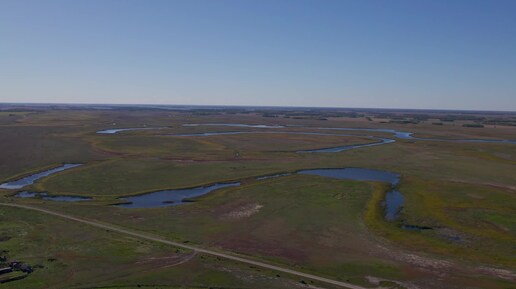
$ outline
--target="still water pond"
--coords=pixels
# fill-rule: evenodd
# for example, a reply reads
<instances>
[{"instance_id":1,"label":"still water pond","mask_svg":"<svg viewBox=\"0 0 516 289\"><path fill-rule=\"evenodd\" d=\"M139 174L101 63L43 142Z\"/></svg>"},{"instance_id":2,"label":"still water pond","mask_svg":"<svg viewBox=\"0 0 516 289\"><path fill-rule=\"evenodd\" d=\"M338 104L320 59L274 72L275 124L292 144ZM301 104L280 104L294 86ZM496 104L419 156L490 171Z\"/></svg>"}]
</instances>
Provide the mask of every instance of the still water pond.
<instances>
[{"instance_id":1,"label":"still water pond","mask_svg":"<svg viewBox=\"0 0 516 289\"><path fill-rule=\"evenodd\" d=\"M89 197L77 196L55 195L49 195L46 193L24 191L16 194L15 196L19 198L40 198L44 200L59 201L69 202L84 201L91 200L91 198Z\"/></svg>"},{"instance_id":2,"label":"still water pond","mask_svg":"<svg viewBox=\"0 0 516 289\"><path fill-rule=\"evenodd\" d=\"M126 202L115 205L117 206L127 208L149 208L169 206L182 204L188 202L190 198L199 197L217 189L228 187L239 186L241 182L234 182L230 183L218 183L210 185L191 188L184 189L166 190L158 191L120 199Z\"/></svg>"},{"instance_id":3,"label":"still water pond","mask_svg":"<svg viewBox=\"0 0 516 289\"><path fill-rule=\"evenodd\" d=\"M385 200L385 211L384 213L385 219L391 221L396 219L404 200L402 194L398 191L395 188L399 181L400 175L395 173L385 171L359 168L338 168L334 169L324 169L302 170L297 173L300 174L307 174L346 180L373 181L385 182L391 184L391 189L386 193Z\"/></svg>"}]
</instances>

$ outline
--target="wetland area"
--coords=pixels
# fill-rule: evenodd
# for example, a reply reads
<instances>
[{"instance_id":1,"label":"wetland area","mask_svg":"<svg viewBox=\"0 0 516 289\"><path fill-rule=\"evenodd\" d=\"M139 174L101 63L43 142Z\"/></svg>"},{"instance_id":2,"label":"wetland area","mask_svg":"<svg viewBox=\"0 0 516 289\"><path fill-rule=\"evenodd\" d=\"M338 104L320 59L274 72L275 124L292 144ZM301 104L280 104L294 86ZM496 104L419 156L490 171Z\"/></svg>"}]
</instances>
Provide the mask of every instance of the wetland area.
<instances>
[{"instance_id":1,"label":"wetland area","mask_svg":"<svg viewBox=\"0 0 516 289\"><path fill-rule=\"evenodd\" d=\"M107 110L86 109L81 111L43 109L22 114L0 115L6 124L0 129L12 144L3 143L0 169L2 202L12 207L1 206L0 243L8 259L21 258L29 264L39 265L22 279L2 284L9 288L38 288L39 284L54 288L66 276L71 276L65 284L89 282L101 286L155 286L154 279L172 288L177 285L208 284L226 288L303 288L309 284L323 288L377 288L388 286L400 288L509 288L515 282L514 243L516 234L515 205L516 133L513 127L479 128L463 126L469 122L463 119L437 126L432 121L410 124L389 123L382 112L367 112L360 118L343 116L321 120L310 118L288 118L289 112L273 112L280 117L270 118L257 111L193 110L126 110L118 108ZM75 274L79 270L94 272L112 272L105 275ZM29 246L31 239L45 240L42 246ZM285 273L282 268L298 268L294 275ZM114 230L100 230L94 226L115 226ZM264 262L254 267L245 262L253 260ZM94 257L103 262L81 262ZM168 247L156 244L155 239L163 240ZM435 111L431 118L444 117ZM231 256L217 257L218 251ZM237 262L232 255L246 260ZM87 237L88 243L76 241ZM22 206L38 209L31 212ZM57 242L52 236L62 236Z\"/></svg>"}]
</instances>

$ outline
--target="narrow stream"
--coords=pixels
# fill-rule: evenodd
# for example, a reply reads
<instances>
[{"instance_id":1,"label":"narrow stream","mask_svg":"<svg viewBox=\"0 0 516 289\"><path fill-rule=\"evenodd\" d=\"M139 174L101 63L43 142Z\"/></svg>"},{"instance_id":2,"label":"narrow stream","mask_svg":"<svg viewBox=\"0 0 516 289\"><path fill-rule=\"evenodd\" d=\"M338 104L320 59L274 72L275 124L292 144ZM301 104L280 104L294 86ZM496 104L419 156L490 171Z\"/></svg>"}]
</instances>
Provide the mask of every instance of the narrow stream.
<instances>
[{"instance_id":1,"label":"narrow stream","mask_svg":"<svg viewBox=\"0 0 516 289\"><path fill-rule=\"evenodd\" d=\"M0 189L20 189L24 187L32 184L36 181L44 177L69 169L77 167L83 164L65 164L61 166L34 174L27 176L17 180L4 183L0 184Z\"/></svg>"},{"instance_id":2,"label":"narrow stream","mask_svg":"<svg viewBox=\"0 0 516 289\"><path fill-rule=\"evenodd\" d=\"M141 127L139 128L122 128L108 129L102 130L95 132L98 134L116 134L120 132L130 131L145 130L152 130L165 129L165 127Z\"/></svg>"},{"instance_id":3,"label":"narrow stream","mask_svg":"<svg viewBox=\"0 0 516 289\"><path fill-rule=\"evenodd\" d=\"M339 127L313 127L290 125L260 125L240 124L218 123L202 123L198 124L185 124L182 126L215 126L238 127L263 128L286 128L293 127L313 129L320 130L327 130L348 131L361 132L359 131L368 132L377 132L388 133L392 134L394 138L399 139L408 139L430 141L466 142L491 143L505 143L516 144L516 140L503 140L481 139L452 139L430 138L424 138L414 137L412 132L398 131L394 129L370 128L361 128ZM354 135L357 136L368 136L366 135Z\"/></svg>"},{"instance_id":4,"label":"narrow stream","mask_svg":"<svg viewBox=\"0 0 516 289\"><path fill-rule=\"evenodd\" d=\"M181 137L200 137L222 135L254 134L283 134L306 135L336 136L349 137L357 137L357 135L349 134L324 133L316 132L301 132L279 131L273 131L275 132L267 131L232 131L228 132L210 132L196 133L174 134L170 134L170 136ZM363 147L368 147L386 144L395 142L395 140L386 138L380 138L372 136L360 135L359 137L369 138L374 141L370 143L349 145L340 146L325 148L317 149L303 150L295 151L298 153L331 153L360 148Z\"/></svg>"}]
</instances>

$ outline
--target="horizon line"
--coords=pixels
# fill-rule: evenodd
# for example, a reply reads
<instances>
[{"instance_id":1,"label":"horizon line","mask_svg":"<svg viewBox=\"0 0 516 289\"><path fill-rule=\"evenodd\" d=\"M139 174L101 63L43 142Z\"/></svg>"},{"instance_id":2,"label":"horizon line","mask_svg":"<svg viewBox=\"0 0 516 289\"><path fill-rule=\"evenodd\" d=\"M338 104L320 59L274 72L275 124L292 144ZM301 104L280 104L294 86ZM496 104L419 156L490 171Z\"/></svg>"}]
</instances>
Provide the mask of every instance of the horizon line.
<instances>
[{"instance_id":1,"label":"horizon line","mask_svg":"<svg viewBox=\"0 0 516 289\"><path fill-rule=\"evenodd\" d=\"M218 104L208 104L204 105L198 104L175 104L131 103L99 103L77 102L72 102L68 103L64 102L0 102L0 105L14 105L27 106L31 105L48 106L54 105L99 106L108 106L112 107L121 106L141 106L174 107L172 106L181 107L219 107L248 108L284 108L297 109L295 108L304 109L341 109L364 110L381 110L404 111L402 110L411 111L426 111L471 112L511 113L516 113L516 110L493 110L471 109L432 108L409 108L383 107L356 107L334 106L300 106L288 105L284 106L280 105L246 105L224 104L226 105Z\"/></svg>"}]
</instances>

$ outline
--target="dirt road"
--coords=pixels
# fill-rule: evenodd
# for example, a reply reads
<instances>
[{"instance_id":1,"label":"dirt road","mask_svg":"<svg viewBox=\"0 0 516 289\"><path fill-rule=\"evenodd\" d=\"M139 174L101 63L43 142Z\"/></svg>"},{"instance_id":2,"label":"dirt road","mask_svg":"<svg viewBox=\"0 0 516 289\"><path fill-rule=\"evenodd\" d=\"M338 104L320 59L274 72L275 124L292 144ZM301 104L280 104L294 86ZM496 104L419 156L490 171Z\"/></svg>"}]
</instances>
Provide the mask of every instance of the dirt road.
<instances>
[{"instance_id":1,"label":"dirt road","mask_svg":"<svg viewBox=\"0 0 516 289\"><path fill-rule=\"evenodd\" d=\"M348 283L322 277L270 264L241 257L232 254L228 252L220 252L189 245L168 240L158 236L152 236L148 234L132 231L110 224L94 220L81 218L41 208L11 203L0 203L0 206L6 206L36 211L47 214L86 224L100 228L128 235L139 238L157 242L173 246L187 249L202 253L219 257L260 267L293 275L342 287L352 289L366 289L366 288Z\"/></svg>"}]
</instances>

